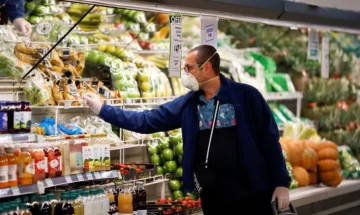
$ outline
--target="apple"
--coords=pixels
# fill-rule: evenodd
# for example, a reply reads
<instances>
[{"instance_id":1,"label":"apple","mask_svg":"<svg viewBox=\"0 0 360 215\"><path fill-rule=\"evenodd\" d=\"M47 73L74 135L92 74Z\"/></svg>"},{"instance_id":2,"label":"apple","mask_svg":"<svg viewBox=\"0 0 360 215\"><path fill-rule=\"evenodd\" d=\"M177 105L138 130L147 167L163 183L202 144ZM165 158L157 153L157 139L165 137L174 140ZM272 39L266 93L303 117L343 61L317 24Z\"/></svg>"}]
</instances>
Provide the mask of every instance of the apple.
<instances>
[{"instance_id":1,"label":"apple","mask_svg":"<svg viewBox=\"0 0 360 215\"><path fill-rule=\"evenodd\" d=\"M157 146L156 145L152 145L150 146L149 146L148 150L150 155L154 155L159 153L159 150Z\"/></svg>"},{"instance_id":2,"label":"apple","mask_svg":"<svg viewBox=\"0 0 360 215\"><path fill-rule=\"evenodd\" d=\"M158 138L165 137L165 133L163 132L156 132L158 133L153 133L152 136L154 138Z\"/></svg>"},{"instance_id":3,"label":"apple","mask_svg":"<svg viewBox=\"0 0 360 215\"><path fill-rule=\"evenodd\" d=\"M97 63L98 59L99 55L98 57L98 53L94 52L90 52L87 57L87 60L93 63Z\"/></svg>"},{"instance_id":4,"label":"apple","mask_svg":"<svg viewBox=\"0 0 360 215\"><path fill-rule=\"evenodd\" d=\"M122 80L124 78L124 74L120 71L112 71L111 74L113 80Z\"/></svg>"},{"instance_id":5,"label":"apple","mask_svg":"<svg viewBox=\"0 0 360 215\"><path fill-rule=\"evenodd\" d=\"M181 190L176 190L178 191L174 191L173 194L173 198L176 199L184 198L184 194L183 193Z\"/></svg>"},{"instance_id":6,"label":"apple","mask_svg":"<svg viewBox=\"0 0 360 215\"><path fill-rule=\"evenodd\" d=\"M168 136L170 137L170 142L172 145L176 145L178 143L182 142L182 134L180 133L178 133L176 134Z\"/></svg>"},{"instance_id":7,"label":"apple","mask_svg":"<svg viewBox=\"0 0 360 215\"><path fill-rule=\"evenodd\" d=\"M161 166L157 166L157 173L158 175L162 175L165 174L165 171L163 167Z\"/></svg>"},{"instance_id":8,"label":"apple","mask_svg":"<svg viewBox=\"0 0 360 215\"><path fill-rule=\"evenodd\" d=\"M107 47L106 45L102 44L101 43L98 47L98 50L101 51L105 51Z\"/></svg>"},{"instance_id":9,"label":"apple","mask_svg":"<svg viewBox=\"0 0 360 215\"><path fill-rule=\"evenodd\" d=\"M128 93L128 97L131 98L140 98L140 93L137 91L132 91Z\"/></svg>"},{"instance_id":10,"label":"apple","mask_svg":"<svg viewBox=\"0 0 360 215\"><path fill-rule=\"evenodd\" d=\"M109 56L107 54L103 53L99 54L99 55L97 59L97 64L104 65L106 65L107 60L108 62Z\"/></svg>"},{"instance_id":11,"label":"apple","mask_svg":"<svg viewBox=\"0 0 360 215\"><path fill-rule=\"evenodd\" d=\"M174 154L172 150L170 149L164 149L162 153L163 153L164 158L166 161L170 161L174 158Z\"/></svg>"},{"instance_id":12,"label":"apple","mask_svg":"<svg viewBox=\"0 0 360 215\"><path fill-rule=\"evenodd\" d=\"M151 88L151 86L149 82L142 82L140 85L140 89L144 92L149 92Z\"/></svg>"},{"instance_id":13,"label":"apple","mask_svg":"<svg viewBox=\"0 0 360 215\"><path fill-rule=\"evenodd\" d=\"M190 193L186 193L186 197L189 197L193 200L197 200L198 198L196 194Z\"/></svg>"},{"instance_id":14,"label":"apple","mask_svg":"<svg viewBox=\"0 0 360 215\"><path fill-rule=\"evenodd\" d=\"M182 167L178 167L175 172L175 176L178 177L182 177L183 173L183 171Z\"/></svg>"},{"instance_id":15,"label":"apple","mask_svg":"<svg viewBox=\"0 0 360 215\"><path fill-rule=\"evenodd\" d=\"M152 92L142 92L142 97L145 98L149 98L154 97L154 93Z\"/></svg>"},{"instance_id":16,"label":"apple","mask_svg":"<svg viewBox=\"0 0 360 215\"><path fill-rule=\"evenodd\" d=\"M166 161L165 164L166 168L169 173L171 173L175 172L177 168L177 165L176 161Z\"/></svg>"},{"instance_id":17,"label":"apple","mask_svg":"<svg viewBox=\"0 0 360 215\"><path fill-rule=\"evenodd\" d=\"M170 147L169 138L167 137L163 137L161 138L160 139L160 145L163 150L165 149L169 149Z\"/></svg>"},{"instance_id":18,"label":"apple","mask_svg":"<svg viewBox=\"0 0 360 215\"><path fill-rule=\"evenodd\" d=\"M165 174L169 172L168 171L165 165L163 165L164 172Z\"/></svg>"},{"instance_id":19,"label":"apple","mask_svg":"<svg viewBox=\"0 0 360 215\"><path fill-rule=\"evenodd\" d=\"M181 165L182 161L182 155L179 155L178 157L178 161Z\"/></svg>"},{"instance_id":20,"label":"apple","mask_svg":"<svg viewBox=\"0 0 360 215\"><path fill-rule=\"evenodd\" d=\"M182 143L178 143L176 146L176 151L178 155L183 155L183 143L181 142Z\"/></svg>"},{"instance_id":21,"label":"apple","mask_svg":"<svg viewBox=\"0 0 360 215\"><path fill-rule=\"evenodd\" d=\"M175 191L180 190L181 186L181 182L180 181L176 179L173 179L169 181L169 186L172 191Z\"/></svg>"},{"instance_id":22,"label":"apple","mask_svg":"<svg viewBox=\"0 0 360 215\"><path fill-rule=\"evenodd\" d=\"M127 90L126 86L126 82L122 79L120 80L115 80L113 83L114 87L118 90L122 91L126 91Z\"/></svg>"},{"instance_id":23,"label":"apple","mask_svg":"<svg viewBox=\"0 0 360 215\"><path fill-rule=\"evenodd\" d=\"M155 154L151 156L150 159L152 164L160 165L161 163L161 157L159 155Z\"/></svg>"},{"instance_id":24,"label":"apple","mask_svg":"<svg viewBox=\"0 0 360 215\"><path fill-rule=\"evenodd\" d=\"M149 76L143 73L139 73L138 76L138 80L141 82L149 82Z\"/></svg>"},{"instance_id":25,"label":"apple","mask_svg":"<svg viewBox=\"0 0 360 215\"><path fill-rule=\"evenodd\" d=\"M115 54L116 50L115 46L111 45L107 45L105 51L111 54Z\"/></svg>"}]
</instances>

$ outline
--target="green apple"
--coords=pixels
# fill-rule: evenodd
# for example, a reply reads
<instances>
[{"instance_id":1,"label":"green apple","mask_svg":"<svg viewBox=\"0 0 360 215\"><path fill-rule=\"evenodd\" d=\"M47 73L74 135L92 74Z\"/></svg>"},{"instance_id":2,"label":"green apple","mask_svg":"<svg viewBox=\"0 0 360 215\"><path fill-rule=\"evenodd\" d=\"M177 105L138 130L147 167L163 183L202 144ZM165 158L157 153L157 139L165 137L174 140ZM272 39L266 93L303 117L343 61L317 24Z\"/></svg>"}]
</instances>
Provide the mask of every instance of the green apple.
<instances>
[{"instance_id":1,"label":"green apple","mask_svg":"<svg viewBox=\"0 0 360 215\"><path fill-rule=\"evenodd\" d=\"M148 75L143 73L139 73L138 76L138 80L141 82L149 82L149 76Z\"/></svg>"},{"instance_id":2,"label":"green apple","mask_svg":"<svg viewBox=\"0 0 360 215\"><path fill-rule=\"evenodd\" d=\"M163 165L164 172L165 174L169 172L168 171L165 165Z\"/></svg>"},{"instance_id":3,"label":"green apple","mask_svg":"<svg viewBox=\"0 0 360 215\"><path fill-rule=\"evenodd\" d=\"M183 155L183 143L182 142L176 145L176 151L178 155Z\"/></svg>"},{"instance_id":4,"label":"green apple","mask_svg":"<svg viewBox=\"0 0 360 215\"><path fill-rule=\"evenodd\" d=\"M163 153L164 158L166 161L170 161L173 160L174 156L174 154L172 150L170 149L164 149L162 153Z\"/></svg>"},{"instance_id":5,"label":"green apple","mask_svg":"<svg viewBox=\"0 0 360 215\"><path fill-rule=\"evenodd\" d=\"M161 166L157 166L157 173L158 175L162 175L165 174L165 171L163 167Z\"/></svg>"},{"instance_id":6,"label":"green apple","mask_svg":"<svg viewBox=\"0 0 360 215\"><path fill-rule=\"evenodd\" d=\"M136 91L132 91L128 93L128 97L131 98L140 98L140 92Z\"/></svg>"},{"instance_id":7,"label":"green apple","mask_svg":"<svg viewBox=\"0 0 360 215\"><path fill-rule=\"evenodd\" d=\"M169 173L171 173L175 172L177 168L177 165L176 161L166 161L165 164L166 168Z\"/></svg>"},{"instance_id":8,"label":"green apple","mask_svg":"<svg viewBox=\"0 0 360 215\"><path fill-rule=\"evenodd\" d=\"M159 153L159 150L157 146L156 145L152 145L148 147L148 150L150 155L154 155Z\"/></svg>"},{"instance_id":9,"label":"green apple","mask_svg":"<svg viewBox=\"0 0 360 215\"><path fill-rule=\"evenodd\" d=\"M93 63L97 63L99 55L97 54L99 53L94 52L90 52L88 56L87 55L87 60Z\"/></svg>"},{"instance_id":10,"label":"green apple","mask_svg":"<svg viewBox=\"0 0 360 215\"><path fill-rule=\"evenodd\" d=\"M114 87L119 90L121 91L125 91L127 90L126 83L122 78L121 80L117 80L113 82Z\"/></svg>"},{"instance_id":11,"label":"green apple","mask_svg":"<svg viewBox=\"0 0 360 215\"><path fill-rule=\"evenodd\" d=\"M152 136L154 138L158 138L165 137L165 133L163 132L156 132L158 133L153 133Z\"/></svg>"},{"instance_id":12,"label":"green apple","mask_svg":"<svg viewBox=\"0 0 360 215\"><path fill-rule=\"evenodd\" d=\"M150 92L151 88L151 86L149 82L142 82L140 85L140 90L144 92Z\"/></svg>"},{"instance_id":13,"label":"green apple","mask_svg":"<svg viewBox=\"0 0 360 215\"><path fill-rule=\"evenodd\" d=\"M115 54L116 50L115 46L113 45L107 45L105 51L111 54Z\"/></svg>"},{"instance_id":14,"label":"green apple","mask_svg":"<svg viewBox=\"0 0 360 215\"><path fill-rule=\"evenodd\" d=\"M160 165L161 163L161 157L159 155L155 154L151 156L150 159L151 163L153 164Z\"/></svg>"},{"instance_id":15,"label":"green apple","mask_svg":"<svg viewBox=\"0 0 360 215\"><path fill-rule=\"evenodd\" d=\"M182 134L180 133L176 133L175 135L171 135L169 136L170 140L170 143L173 145L175 145L181 142L182 142Z\"/></svg>"},{"instance_id":16,"label":"green apple","mask_svg":"<svg viewBox=\"0 0 360 215\"><path fill-rule=\"evenodd\" d=\"M182 155L179 155L178 157L178 161L181 165L182 161Z\"/></svg>"},{"instance_id":17,"label":"green apple","mask_svg":"<svg viewBox=\"0 0 360 215\"><path fill-rule=\"evenodd\" d=\"M164 137L160 138L160 145L163 150L166 149L170 148L169 138L167 137Z\"/></svg>"},{"instance_id":18,"label":"green apple","mask_svg":"<svg viewBox=\"0 0 360 215\"><path fill-rule=\"evenodd\" d=\"M169 186L172 191L176 191L181 189L181 183L180 181L176 179L173 179L169 181Z\"/></svg>"},{"instance_id":19,"label":"green apple","mask_svg":"<svg viewBox=\"0 0 360 215\"><path fill-rule=\"evenodd\" d=\"M178 167L175 172L175 176L178 177L182 177L183 173L183 171L182 167Z\"/></svg>"},{"instance_id":20,"label":"green apple","mask_svg":"<svg viewBox=\"0 0 360 215\"><path fill-rule=\"evenodd\" d=\"M173 198L177 200L177 199L184 198L184 195L182 191L180 190L176 190L178 191L174 191L173 194Z\"/></svg>"},{"instance_id":21,"label":"green apple","mask_svg":"<svg viewBox=\"0 0 360 215\"><path fill-rule=\"evenodd\" d=\"M101 44L98 46L98 50L101 51L105 51L107 47L107 45Z\"/></svg>"},{"instance_id":22,"label":"green apple","mask_svg":"<svg viewBox=\"0 0 360 215\"><path fill-rule=\"evenodd\" d=\"M111 74L113 80L122 80L124 78L124 74L120 71L113 71Z\"/></svg>"},{"instance_id":23,"label":"green apple","mask_svg":"<svg viewBox=\"0 0 360 215\"><path fill-rule=\"evenodd\" d=\"M186 193L186 197L189 197L193 200L197 200L198 198L196 194L192 193Z\"/></svg>"}]
</instances>

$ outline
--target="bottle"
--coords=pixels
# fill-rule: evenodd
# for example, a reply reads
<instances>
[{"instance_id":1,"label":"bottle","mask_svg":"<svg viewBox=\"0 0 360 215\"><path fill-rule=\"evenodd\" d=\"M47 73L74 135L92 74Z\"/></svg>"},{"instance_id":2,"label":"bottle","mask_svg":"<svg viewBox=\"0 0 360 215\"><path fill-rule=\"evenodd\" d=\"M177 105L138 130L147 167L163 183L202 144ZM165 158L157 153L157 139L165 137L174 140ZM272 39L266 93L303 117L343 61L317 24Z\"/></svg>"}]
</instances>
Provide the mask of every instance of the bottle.
<instances>
[{"instance_id":1,"label":"bottle","mask_svg":"<svg viewBox=\"0 0 360 215\"><path fill-rule=\"evenodd\" d=\"M55 213L55 208L58 202L55 197L54 193L48 193L47 195L47 199L50 205L51 211L51 215L54 215Z\"/></svg>"},{"instance_id":2,"label":"bottle","mask_svg":"<svg viewBox=\"0 0 360 215\"><path fill-rule=\"evenodd\" d=\"M92 202L90 198L89 197L89 191L82 191L81 194L81 201L83 202L84 206L84 214L87 215L89 214L90 215L92 214Z\"/></svg>"},{"instance_id":3,"label":"bottle","mask_svg":"<svg viewBox=\"0 0 360 215\"><path fill-rule=\"evenodd\" d=\"M121 191L118 196L118 207L119 215L132 215L133 213L133 207L132 200L133 202L132 194L130 189L132 185L130 184L124 184L124 188Z\"/></svg>"},{"instance_id":4,"label":"bottle","mask_svg":"<svg viewBox=\"0 0 360 215\"><path fill-rule=\"evenodd\" d=\"M136 191L137 189L136 185L132 185L134 186L131 186L130 191L131 191L133 200L132 199L133 211L133 215L137 215L137 209L138 211L137 204L137 195Z\"/></svg>"},{"instance_id":5,"label":"bottle","mask_svg":"<svg viewBox=\"0 0 360 215\"><path fill-rule=\"evenodd\" d=\"M4 215L8 215L11 210L10 211L11 207L10 209L11 206L8 204L4 204L3 207L3 213Z\"/></svg>"},{"instance_id":6,"label":"bottle","mask_svg":"<svg viewBox=\"0 0 360 215\"><path fill-rule=\"evenodd\" d=\"M46 167L45 165L45 169L46 177L48 178L52 178L56 177L56 168L58 168L59 164L57 158L56 160L54 149L48 145L46 145L43 150L45 155L45 163L47 163Z\"/></svg>"},{"instance_id":7,"label":"bottle","mask_svg":"<svg viewBox=\"0 0 360 215\"><path fill-rule=\"evenodd\" d=\"M2 101L0 101L0 134L4 134L8 133L8 114L6 102Z\"/></svg>"},{"instance_id":8,"label":"bottle","mask_svg":"<svg viewBox=\"0 0 360 215\"><path fill-rule=\"evenodd\" d=\"M117 204L116 204L114 192L114 184L112 183L106 186L105 192L107 197L109 201L109 213L110 215L114 214L118 212Z\"/></svg>"},{"instance_id":9,"label":"bottle","mask_svg":"<svg viewBox=\"0 0 360 215\"><path fill-rule=\"evenodd\" d=\"M40 214L40 206L41 206L38 201L38 197L36 195L32 195L34 196L31 196L31 201L30 199L31 205L30 212L35 215Z\"/></svg>"},{"instance_id":10,"label":"bottle","mask_svg":"<svg viewBox=\"0 0 360 215\"><path fill-rule=\"evenodd\" d=\"M10 187L17 186L18 184L17 171L17 167L18 159L16 155L14 153L14 148L10 147L9 148L5 148L6 154L8 161L8 177L9 185Z\"/></svg>"},{"instance_id":11,"label":"bottle","mask_svg":"<svg viewBox=\"0 0 360 215\"><path fill-rule=\"evenodd\" d=\"M72 206L74 210L74 215L81 215L81 211L79 203L76 201L77 197L75 192L73 192L69 195L70 197L70 199L72 203Z\"/></svg>"},{"instance_id":12,"label":"bottle","mask_svg":"<svg viewBox=\"0 0 360 215\"><path fill-rule=\"evenodd\" d=\"M33 170L32 159L31 155L28 150L28 148L21 148L21 152L19 153L18 160L18 184L21 185L25 185L32 184L32 176Z\"/></svg>"},{"instance_id":13,"label":"bottle","mask_svg":"<svg viewBox=\"0 0 360 215\"><path fill-rule=\"evenodd\" d=\"M13 133L20 133L21 131L21 127L24 121L23 122L23 117L21 109L21 102L13 102L12 104L14 108L13 111Z\"/></svg>"},{"instance_id":14,"label":"bottle","mask_svg":"<svg viewBox=\"0 0 360 215\"><path fill-rule=\"evenodd\" d=\"M33 183L37 183L38 181L43 180L46 178L45 172L45 168L47 165L45 159L45 154L42 148L43 147L39 148L40 146L39 145L35 146L34 146L32 151L30 153L32 157L33 169Z\"/></svg>"},{"instance_id":15,"label":"bottle","mask_svg":"<svg viewBox=\"0 0 360 215\"><path fill-rule=\"evenodd\" d=\"M71 174L74 174L83 173L83 166L82 161L83 163L82 153L82 149L81 142L79 141L74 141L70 143L69 151L70 149L70 170Z\"/></svg>"},{"instance_id":16,"label":"bottle","mask_svg":"<svg viewBox=\"0 0 360 215\"><path fill-rule=\"evenodd\" d=\"M70 175L71 174L70 167L70 152L69 143L67 142L62 142L59 146L60 150L62 157L61 155L62 161L62 176Z\"/></svg>"},{"instance_id":17,"label":"bottle","mask_svg":"<svg viewBox=\"0 0 360 215\"><path fill-rule=\"evenodd\" d=\"M31 129L32 109L31 110L30 102L21 102L21 111L22 119L21 128L21 132L25 133L29 133Z\"/></svg>"},{"instance_id":18,"label":"bottle","mask_svg":"<svg viewBox=\"0 0 360 215\"><path fill-rule=\"evenodd\" d=\"M8 179L8 159L3 148L0 148L0 188L7 188L9 186Z\"/></svg>"},{"instance_id":19,"label":"bottle","mask_svg":"<svg viewBox=\"0 0 360 215\"><path fill-rule=\"evenodd\" d=\"M22 215L32 215L32 214L28 209L26 203L21 203L19 207L20 207L19 214Z\"/></svg>"},{"instance_id":20,"label":"bottle","mask_svg":"<svg viewBox=\"0 0 360 215\"><path fill-rule=\"evenodd\" d=\"M51 215L51 210L50 203L49 203L46 195L43 195L39 197L40 209L40 215Z\"/></svg>"},{"instance_id":21,"label":"bottle","mask_svg":"<svg viewBox=\"0 0 360 215\"><path fill-rule=\"evenodd\" d=\"M75 211L74 210L72 199L70 195L68 194L64 195L64 197L65 200L63 204L62 211L61 215L74 215Z\"/></svg>"},{"instance_id":22,"label":"bottle","mask_svg":"<svg viewBox=\"0 0 360 215\"><path fill-rule=\"evenodd\" d=\"M16 208L19 213L20 210L21 199L20 198L16 198L14 201L16 202Z\"/></svg>"},{"instance_id":23,"label":"bottle","mask_svg":"<svg viewBox=\"0 0 360 215\"><path fill-rule=\"evenodd\" d=\"M60 177L62 174L62 157L61 152L59 148L60 147L55 146L54 148L54 152L55 158L56 159L58 164L57 168L55 168L56 176L56 177Z\"/></svg>"},{"instance_id":24,"label":"bottle","mask_svg":"<svg viewBox=\"0 0 360 215\"><path fill-rule=\"evenodd\" d=\"M9 202L10 207L10 211L9 215L18 215L19 214L17 208L17 203L18 202L14 201L10 203Z\"/></svg>"},{"instance_id":25,"label":"bottle","mask_svg":"<svg viewBox=\"0 0 360 215\"><path fill-rule=\"evenodd\" d=\"M60 201L58 201L54 209L54 215L61 215L63 214L63 210L62 209L64 205L66 198L65 199L66 192L62 192L61 194L61 198Z\"/></svg>"},{"instance_id":26,"label":"bottle","mask_svg":"<svg viewBox=\"0 0 360 215\"><path fill-rule=\"evenodd\" d=\"M94 190L90 190L90 195L92 203L92 215L99 215L101 211L101 205L99 203L99 199L97 195L97 190L93 189Z\"/></svg>"},{"instance_id":27,"label":"bottle","mask_svg":"<svg viewBox=\"0 0 360 215\"><path fill-rule=\"evenodd\" d=\"M109 200L103 189L99 189L99 191L98 191L102 201L101 200L102 204L102 214L107 214L109 213L110 205Z\"/></svg>"},{"instance_id":28,"label":"bottle","mask_svg":"<svg viewBox=\"0 0 360 215\"><path fill-rule=\"evenodd\" d=\"M84 203L82 199L83 199L81 195L82 194L82 190L78 189L77 191L76 189L76 194L77 196L76 201L78 202L81 214L82 215L84 215Z\"/></svg>"},{"instance_id":29,"label":"bottle","mask_svg":"<svg viewBox=\"0 0 360 215\"><path fill-rule=\"evenodd\" d=\"M134 184L136 184L136 191L137 209L137 215L147 215L147 194L145 189L143 185L144 185L144 182L142 181L138 181Z\"/></svg>"},{"instance_id":30,"label":"bottle","mask_svg":"<svg viewBox=\"0 0 360 215\"><path fill-rule=\"evenodd\" d=\"M6 106L7 108L6 110L8 118L8 123L7 127L8 129L8 133L15 133L14 126L14 113L15 107L13 102L6 102Z\"/></svg>"}]
</instances>

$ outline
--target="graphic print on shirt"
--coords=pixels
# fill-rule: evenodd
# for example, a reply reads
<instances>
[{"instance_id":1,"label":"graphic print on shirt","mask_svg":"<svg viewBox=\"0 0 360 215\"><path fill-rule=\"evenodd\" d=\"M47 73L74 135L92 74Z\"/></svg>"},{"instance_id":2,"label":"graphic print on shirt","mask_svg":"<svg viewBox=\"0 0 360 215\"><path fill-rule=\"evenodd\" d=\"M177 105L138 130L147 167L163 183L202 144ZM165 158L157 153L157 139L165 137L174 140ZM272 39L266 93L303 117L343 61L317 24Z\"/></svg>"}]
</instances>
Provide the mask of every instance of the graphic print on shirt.
<instances>
[{"instance_id":1,"label":"graphic print on shirt","mask_svg":"<svg viewBox=\"0 0 360 215\"><path fill-rule=\"evenodd\" d=\"M224 128L231 127L236 125L235 112L234 106L230 104L222 104L221 106L220 104L215 128ZM214 110L214 106L206 105L198 105L198 109L199 127L200 130L211 129L212 124L213 120Z\"/></svg>"}]
</instances>

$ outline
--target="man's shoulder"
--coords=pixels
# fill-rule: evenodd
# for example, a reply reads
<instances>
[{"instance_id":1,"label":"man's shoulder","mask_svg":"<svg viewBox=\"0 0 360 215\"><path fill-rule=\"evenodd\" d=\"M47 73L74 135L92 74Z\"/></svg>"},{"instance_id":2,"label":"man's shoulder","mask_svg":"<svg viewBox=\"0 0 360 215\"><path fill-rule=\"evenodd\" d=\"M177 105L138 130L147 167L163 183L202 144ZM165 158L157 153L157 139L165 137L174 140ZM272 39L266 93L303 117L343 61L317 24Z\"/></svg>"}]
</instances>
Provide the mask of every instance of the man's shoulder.
<instances>
[{"instance_id":1,"label":"man's shoulder","mask_svg":"<svg viewBox=\"0 0 360 215\"><path fill-rule=\"evenodd\" d=\"M261 94L259 90L253 86L247 84L235 82L236 81L229 80L229 82L233 89L234 89L238 92L235 93L245 93L249 96L261 96Z\"/></svg>"}]
</instances>

